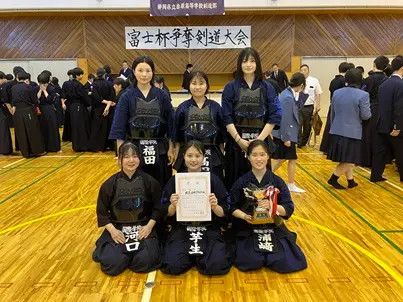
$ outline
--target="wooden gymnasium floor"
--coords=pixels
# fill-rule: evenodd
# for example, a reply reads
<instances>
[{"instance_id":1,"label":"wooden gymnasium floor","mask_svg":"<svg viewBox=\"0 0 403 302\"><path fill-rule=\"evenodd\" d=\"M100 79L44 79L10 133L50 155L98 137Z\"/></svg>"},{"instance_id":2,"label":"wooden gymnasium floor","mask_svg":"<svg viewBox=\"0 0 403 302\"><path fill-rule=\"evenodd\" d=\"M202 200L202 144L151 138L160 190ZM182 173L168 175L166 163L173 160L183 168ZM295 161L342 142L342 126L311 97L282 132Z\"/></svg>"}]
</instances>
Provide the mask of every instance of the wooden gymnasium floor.
<instances>
[{"instance_id":1,"label":"wooden gymnasium floor","mask_svg":"<svg viewBox=\"0 0 403 302\"><path fill-rule=\"evenodd\" d=\"M0 158L0 301L195 301L403 301L403 188L393 167L389 166L386 172L389 182L374 185L368 181L369 173L364 169L356 169L357 188L340 192L329 188L326 182L335 165L326 160L315 148L305 148L299 151L297 175L297 184L308 191L304 194L294 194L295 214L287 224L290 229L298 233L298 242L305 253L308 261L308 269L295 274L281 275L265 269L250 273L241 273L234 267L227 276L208 277L198 274L194 269L182 276L169 276L159 272L148 274L135 274L128 270L118 277L107 277L91 259L95 241L101 233L96 224L95 205L99 187L103 181L118 170L113 153L72 153L70 144L63 143L63 153L32 159L24 159L18 156ZM145 287L145 282L154 280L156 286L151 289ZM278 173L285 177L285 167Z\"/></svg>"}]
</instances>

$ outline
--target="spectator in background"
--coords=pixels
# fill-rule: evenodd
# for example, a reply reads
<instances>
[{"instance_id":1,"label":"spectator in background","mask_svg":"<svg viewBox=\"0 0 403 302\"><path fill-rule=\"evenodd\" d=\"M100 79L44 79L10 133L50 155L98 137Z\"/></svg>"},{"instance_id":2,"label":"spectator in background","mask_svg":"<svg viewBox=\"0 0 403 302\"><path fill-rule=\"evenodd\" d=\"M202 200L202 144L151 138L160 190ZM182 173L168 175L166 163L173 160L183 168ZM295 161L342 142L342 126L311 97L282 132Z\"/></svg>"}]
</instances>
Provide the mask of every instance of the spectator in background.
<instances>
[{"instance_id":1,"label":"spectator in background","mask_svg":"<svg viewBox=\"0 0 403 302\"><path fill-rule=\"evenodd\" d=\"M280 95L281 91L280 87L277 82L277 81L271 78L271 73L270 71L266 71L264 77L265 75L265 80L269 83L270 83L272 87L273 87L276 92L277 95Z\"/></svg>"},{"instance_id":2,"label":"spectator in background","mask_svg":"<svg viewBox=\"0 0 403 302\"><path fill-rule=\"evenodd\" d=\"M129 77L132 73L132 71L129 66L127 62L128 61L123 61L122 63L122 67L124 67L120 70L119 77L124 77L124 79L130 78Z\"/></svg>"},{"instance_id":3,"label":"spectator in background","mask_svg":"<svg viewBox=\"0 0 403 302\"><path fill-rule=\"evenodd\" d=\"M156 76L154 80L154 86L163 90L167 93L170 99L171 99L170 91L168 87L165 85L164 78L161 76Z\"/></svg>"},{"instance_id":4,"label":"spectator in background","mask_svg":"<svg viewBox=\"0 0 403 302\"><path fill-rule=\"evenodd\" d=\"M315 78L310 76L310 70L308 65L304 64L300 68L300 72L305 75L306 80L306 84L304 92L309 95L308 99L306 100L302 109L302 114L303 118L302 123L302 130L301 134L299 138L298 147L300 148L305 146L308 142L311 131L312 125L312 120L314 113L319 112L321 108L320 105L320 95L322 94L322 90L319 81Z\"/></svg>"},{"instance_id":5,"label":"spectator in background","mask_svg":"<svg viewBox=\"0 0 403 302\"><path fill-rule=\"evenodd\" d=\"M327 183L337 189L346 189L338 181L340 176L345 175L348 182L348 188L355 188L358 184L354 181L353 174L353 166L361 164L362 130L362 120L368 120L371 116L369 92L361 90L362 84L362 72L357 68L352 68L345 75L345 81L348 86L337 90L334 92L331 104L331 123L329 145L327 159L339 163Z\"/></svg>"},{"instance_id":6,"label":"spectator in background","mask_svg":"<svg viewBox=\"0 0 403 302\"><path fill-rule=\"evenodd\" d=\"M363 67L362 66L358 66L356 67L359 71L360 69L361 74L362 72L362 76L364 79L364 75L365 71Z\"/></svg>"},{"instance_id":7,"label":"spectator in background","mask_svg":"<svg viewBox=\"0 0 403 302\"><path fill-rule=\"evenodd\" d=\"M188 91L189 91L190 81L190 73L191 73L193 69L193 65L191 64L187 64L186 69L186 70L183 75L183 77L182 88Z\"/></svg>"},{"instance_id":8,"label":"spectator in background","mask_svg":"<svg viewBox=\"0 0 403 302\"><path fill-rule=\"evenodd\" d=\"M277 63L275 63L272 65L272 69L271 78L275 80L276 80L281 90L282 91L288 87L288 78L286 74L283 70L280 70Z\"/></svg>"},{"instance_id":9,"label":"spectator in background","mask_svg":"<svg viewBox=\"0 0 403 302\"><path fill-rule=\"evenodd\" d=\"M105 71L106 72L105 79L106 80L113 83L114 81L112 77L111 70L110 66L106 64L103 67L103 68Z\"/></svg>"}]
</instances>

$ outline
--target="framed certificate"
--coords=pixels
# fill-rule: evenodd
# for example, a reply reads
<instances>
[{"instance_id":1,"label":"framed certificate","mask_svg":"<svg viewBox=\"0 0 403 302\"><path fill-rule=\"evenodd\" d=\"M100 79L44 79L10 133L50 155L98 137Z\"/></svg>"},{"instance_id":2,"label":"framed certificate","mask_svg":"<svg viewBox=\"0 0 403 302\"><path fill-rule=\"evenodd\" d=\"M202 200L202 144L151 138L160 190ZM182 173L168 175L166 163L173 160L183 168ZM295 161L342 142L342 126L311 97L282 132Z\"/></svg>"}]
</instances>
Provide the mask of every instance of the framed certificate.
<instances>
[{"instance_id":1,"label":"framed certificate","mask_svg":"<svg viewBox=\"0 0 403 302\"><path fill-rule=\"evenodd\" d=\"M210 172L196 172L194 173L175 173L176 192L179 196L179 200L177 205L176 214L177 221L211 221L211 206L209 202L209 195L211 191L210 182Z\"/></svg>"}]
</instances>

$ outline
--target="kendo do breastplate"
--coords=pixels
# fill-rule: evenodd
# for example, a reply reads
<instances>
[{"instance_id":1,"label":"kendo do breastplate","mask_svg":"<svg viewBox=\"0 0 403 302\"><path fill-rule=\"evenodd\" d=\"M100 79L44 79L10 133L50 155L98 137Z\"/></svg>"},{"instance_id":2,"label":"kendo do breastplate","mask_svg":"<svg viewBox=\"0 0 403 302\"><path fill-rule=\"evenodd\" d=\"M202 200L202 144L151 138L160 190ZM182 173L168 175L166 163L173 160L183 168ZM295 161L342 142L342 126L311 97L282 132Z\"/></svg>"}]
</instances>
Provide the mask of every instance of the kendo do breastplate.
<instances>
[{"instance_id":1,"label":"kendo do breastplate","mask_svg":"<svg viewBox=\"0 0 403 302\"><path fill-rule=\"evenodd\" d=\"M141 176L137 176L134 180L130 181L120 178L116 181L116 185L114 198L112 202L112 210L115 221L113 222L125 224L136 223L146 219L144 213L144 204L146 201L144 180Z\"/></svg>"},{"instance_id":2,"label":"kendo do breastplate","mask_svg":"<svg viewBox=\"0 0 403 302\"><path fill-rule=\"evenodd\" d=\"M245 128L256 128L260 129L264 127L265 123L264 118L265 120L266 110L263 101L262 89L258 88L254 90L247 88L240 88L239 98L234 107L234 117L236 127Z\"/></svg>"},{"instance_id":3,"label":"kendo do breastplate","mask_svg":"<svg viewBox=\"0 0 403 302\"><path fill-rule=\"evenodd\" d=\"M158 99L154 99L149 102L137 97L136 102L136 107L134 111L134 115L130 118L129 122L131 131L131 135L133 139L143 139L160 138L163 136L160 134L161 130L161 124L164 123L163 119L161 115L161 108Z\"/></svg>"},{"instance_id":4,"label":"kendo do breastplate","mask_svg":"<svg viewBox=\"0 0 403 302\"><path fill-rule=\"evenodd\" d=\"M218 128L213 118L210 106L208 105L201 109L196 106L192 105L189 109L188 114L187 114L184 127L180 129L184 132L184 139L185 143L192 140L197 140L205 144L216 144L216 141L218 133Z\"/></svg>"}]
</instances>

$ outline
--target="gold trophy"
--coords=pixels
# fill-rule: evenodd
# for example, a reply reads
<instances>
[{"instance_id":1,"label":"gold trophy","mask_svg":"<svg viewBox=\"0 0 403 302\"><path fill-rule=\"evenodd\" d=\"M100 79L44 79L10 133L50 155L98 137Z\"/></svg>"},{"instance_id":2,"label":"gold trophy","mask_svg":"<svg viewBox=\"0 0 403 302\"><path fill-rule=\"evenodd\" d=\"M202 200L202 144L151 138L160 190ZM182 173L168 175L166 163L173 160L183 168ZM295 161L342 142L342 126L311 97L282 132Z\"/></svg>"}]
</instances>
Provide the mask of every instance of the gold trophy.
<instances>
[{"instance_id":1,"label":"gold trophy","mask_svg":"<svg viewBox=\"0 0 403 302\"><path fill-rule=\"evenodd\" d=\"M263 224L274 223L274 221L269 212L270 211L264 208L261 208L257 205L254 210L252 220L252 224ZM265 189L258 189L253 192L253 196L254 196L258 203L265 198Z\"/></svg>"},{"instance_id":2,"label":"gold trophy","mask_svg":"<svg viewBox=\"0 0 403 302\"><path fill-rule=\"evenodd\" d=\"M247 198L251 198L257 201L257 205L255 205L252 218L252 224L265 224L274 223L278 224L281 218L276 216L277 208L277 197L280 192L278 189L272 186L264 188L245 188L244 191ZM270 210L263 208L259 207L258 203L264 199L266 199L271 203Z\"/></svg>"}]
</instances>

